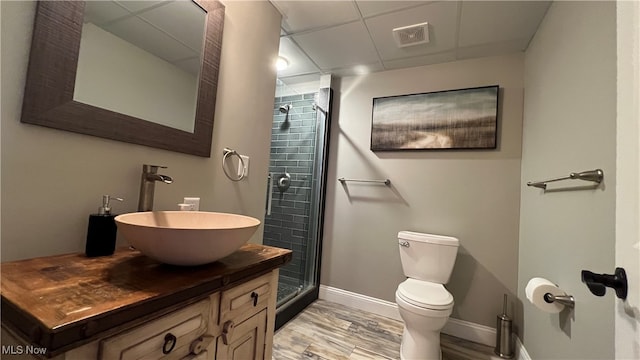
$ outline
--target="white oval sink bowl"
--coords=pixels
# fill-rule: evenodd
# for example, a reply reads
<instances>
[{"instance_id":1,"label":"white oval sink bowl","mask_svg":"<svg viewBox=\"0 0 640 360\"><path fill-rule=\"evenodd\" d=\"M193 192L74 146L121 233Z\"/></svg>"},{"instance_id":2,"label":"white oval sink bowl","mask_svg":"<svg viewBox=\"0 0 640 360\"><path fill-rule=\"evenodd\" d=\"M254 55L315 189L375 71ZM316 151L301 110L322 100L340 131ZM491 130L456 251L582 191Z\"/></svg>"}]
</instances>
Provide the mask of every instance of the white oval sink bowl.
<instances>
[{"instance_id":1,"label":"white oval sink bowl","mask_svg":"<svg viewBox=\"0 0 640 360\"><path fill-rule=\"evenodd\" d=\"M154 211L123 214L115 217L118 230L130 244L145 255L166 264L188 266L207 264L215 261L233 253L248 241L260 224L260 220L247 216L225 213L193 211Z\"/></svg>"}]
</instances>

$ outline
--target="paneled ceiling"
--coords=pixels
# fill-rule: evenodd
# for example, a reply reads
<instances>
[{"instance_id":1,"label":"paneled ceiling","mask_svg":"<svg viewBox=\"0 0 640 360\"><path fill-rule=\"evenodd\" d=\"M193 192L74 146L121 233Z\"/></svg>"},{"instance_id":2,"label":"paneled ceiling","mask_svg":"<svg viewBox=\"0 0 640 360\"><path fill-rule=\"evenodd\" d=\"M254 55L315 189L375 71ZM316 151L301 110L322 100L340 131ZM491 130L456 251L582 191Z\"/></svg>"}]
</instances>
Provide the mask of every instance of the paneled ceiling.
<instances>
[{"instance_id":1,"label":"paneled ceiling","mask_svg":"<svg viewBox=\"0 0 640 360\"><path fill-rule=\"evenodd\" d=\"M283 16L279 54L288 60L290 67L278 72L278 77L283 80L309 75L315 78L322 73L344 76L524 51L535 33L551 2L547 1L384 1L340 0L336 1L270 0ZM116 0L112 1L87 1L86 20L194 74L198 72L205 12L188 0L158 1L151 0L141 1ZM407 47L397 47L391 31L395 28L428 22L429 43ZM176 19L188 19L177 26Z\"/></svg>"},{"instance_id":2,"label":"paneled ceiling","mask_svg":"<svg viewBox=\"0 0 640 360\"><path fill-rule=\"evenodd\" d=\"M328 1L292 1L270 0L283 16L279 54L288 60L290 67L278 72L278 77L284 79L305 75L332 73L337 76L344 76L497 55L524 51L535 33L551 2L547 1L362 1L358 0ZM427 22L430 43L400 48L395 44L392 29Z\"/></svg>"}]
</instances>

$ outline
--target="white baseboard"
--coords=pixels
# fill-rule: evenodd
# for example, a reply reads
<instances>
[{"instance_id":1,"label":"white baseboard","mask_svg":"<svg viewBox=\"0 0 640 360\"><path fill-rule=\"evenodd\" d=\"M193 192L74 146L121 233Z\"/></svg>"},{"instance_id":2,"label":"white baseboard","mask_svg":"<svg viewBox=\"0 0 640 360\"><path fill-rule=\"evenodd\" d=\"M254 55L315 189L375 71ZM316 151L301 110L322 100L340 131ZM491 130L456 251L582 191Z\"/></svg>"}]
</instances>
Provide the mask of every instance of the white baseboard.
<instances>
[{"instance_id":1,"label":"white baseboard","mask_svg":"<svg viewBox=\"0 0 640 360\"><path fill-rule=\"evenodd\" d=\"M521 341L520 340L516 335L515 340L515 348L516 352L515 357L518 360L532 360Z\"/></svg>"},{"instance_id":2,"label":"white baseboard","mask_svg":"<svg viewBox=\"0 0 640 360\"><path fill-rule=\"evenodd\" d=\"M496 329L486 326L454 318L450 318L442 331L443 333L463 339L493 347L496 343Z\"/></svg>"},{"instance_id":3,"label":"white baseboard","mask_svg":"<svg viewBox=\"0 0 640 360\"><path fill-rule=\"evenodd\" d=\"M355 308L397 320L402 322L396 303L387 301L372 297L336 288L323 285L320 285L319 292L319 297L320 299L329 301Z\"/></svg>"},{"instance_id":4,"label":"white baseboard","mask_svg":"<svg viewBox=\"0 0 640 360\"><path fill-rule=\"evenodd\" d=\"M402 321L396 303L324 285L320 285L319 292L319 299L329 301L370 312L378 315ZM470 341L483 344L490 346L495 346L496 332L494 328L454 318L450 318L442 331L443 333ZM516 360L531 360L523 345L516 336Z\"/></svg>"}]
</instances>

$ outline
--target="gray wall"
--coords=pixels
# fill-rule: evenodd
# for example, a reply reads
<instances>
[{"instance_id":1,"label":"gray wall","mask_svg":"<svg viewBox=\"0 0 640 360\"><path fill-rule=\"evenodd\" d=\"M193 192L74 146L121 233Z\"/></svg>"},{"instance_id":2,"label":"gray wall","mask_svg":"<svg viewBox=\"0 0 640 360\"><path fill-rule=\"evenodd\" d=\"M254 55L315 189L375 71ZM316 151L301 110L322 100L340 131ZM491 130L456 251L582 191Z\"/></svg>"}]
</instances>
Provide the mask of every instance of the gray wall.
<instances>
[{"instance_id":1,"label":"gray wall","mask_svg":"<svg viewBox=\"0 0 640 360\"><path fill-rule=\"evenodd\" d=\"M118 213L136 211L141 167L142 163L167 165L166 173L176 180L170 185L159 184L156 189L155 209L175 209L184 196L200 196L202 210L240 213L263 219L275 83L276 76L270 60L277 57L281 15L267 2L227 2L211 158L204 158L165 151L20 123L22 100L35 7L35 2L13 2L1 1L2 106L1 133L2 216L1 221L2 261L71 252L84 251L88 216L96 211L103 193L125 197L125 204L114 204L114 211ZM223 175L220 160L223 147L231 147L251 157L249 178L237 183L231 182ZM262 242L262 228L251 241ZM251 98L251 106L240 106L247 98Z\"/></svg>"},{"instance_id":2,"label":"gray wall","mask_svg":"<svg viewBox=\"0 0 640 360\"><path fill-rule=\"evenodd\" d=\"M610 290L605 297L594 297L580 280L580 270L587 269L599 273L612 273L614 269L615 203L616 33L615 2L554 2L526 52L525 65L525 100L522 172L523 182L568 174L573 171L601 168L605 171L604 186L597 190L546 192L522 186L518 288L520 297L524 302L524 330L520 338L533 359L613 359L614 335L613 323L614 297ZM538 276L548 278L577 299L574 313L547 314L538 310L525 299L524 289L530 278Z\"/></svg>"},{"instance_id":3,"label":"gray wall","mask_svg":"<svg viewBox=\"0 0 640 360\"><path fill-rule=\"evenodd\" d=\"M321 284L395 302L394 292L403 278L396 237L399 230L409 230L455 236L460 239L461 245L451 280L447 286L455 298L454 318L494 327L496 314L501 310L502 297L505 292L513 296L517 293L519 204L523 95L523 54L517 54L382 72L360 76L343 78L341 84L334 87L336 103L333 113L321 276ZM370 139L372 98L386 96L483 86L500 84L500 97L498 146L497 150L465 151L370 152ZM344 187L337 181L338 177L373 179L390 178L392 187L351 183Z\"/></svg>"},{"instance_id":4,"label":"gray wall","mask_svg":"<svg viewBox=\"0 0 640 360\"><path fill-rule=\"evenodd\" d=\"M310 220L309 214L312 195L312 186L316 139L316 112L312 107L315 101L316 93L309 93L275 98L270 161L269 170L274 176L272 192L272 214L265 217L265 230L263 242L267 245L275 246L294 250L292 261L280 269L281 281L287 281L291 280L290 285L302 285L305 278ZM279 192L277 185L278 178L285 173L291 174L291 186L286 192ZM280 106L287 104L293 105L287 116L279 111Z\"/></svg>"}]
</instances>

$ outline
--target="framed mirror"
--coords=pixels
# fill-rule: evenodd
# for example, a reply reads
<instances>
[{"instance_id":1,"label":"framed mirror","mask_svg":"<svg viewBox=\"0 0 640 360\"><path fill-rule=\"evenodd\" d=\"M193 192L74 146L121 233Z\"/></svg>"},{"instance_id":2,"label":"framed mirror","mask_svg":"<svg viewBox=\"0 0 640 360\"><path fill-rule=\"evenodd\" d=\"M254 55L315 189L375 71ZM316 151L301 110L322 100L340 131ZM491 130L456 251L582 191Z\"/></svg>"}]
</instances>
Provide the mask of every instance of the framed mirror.
<instances>
[{"instance_id":1,"label":"framed mirror","mask_svg":"<svg viewBox=\"0 0 640 360\"><path fill-rule=\"evenodd\" d=\"M206 157L210 156L225 7L216 0L178 0L174 1L91 1L89 5L82 1L39 1L37 7L23 103L21 122L38 125L121 141ZM155 31L145 46L141 38L149 38L147 29L136 34L143 27ZM127 59L121 51L138 54L135 60ZM139 58L149 58L153 65L140 65ZM110 73L119 63L125 74ZM90 57L103 62L87 66ZM177 17L185 14L184 23L179 23ZM126 102L120 104L113 104L118 97ZM100 76L108 82L99 86ZM101 14L100 7L110 8ZM103 39L96 46L95 39ZM162 39L177 40L169 42Z\"/></svg>"}]
</instances>

